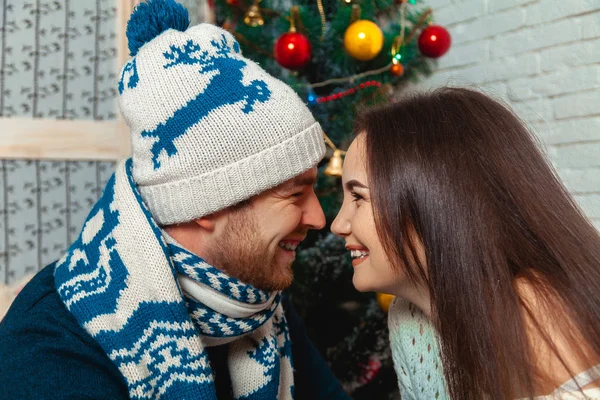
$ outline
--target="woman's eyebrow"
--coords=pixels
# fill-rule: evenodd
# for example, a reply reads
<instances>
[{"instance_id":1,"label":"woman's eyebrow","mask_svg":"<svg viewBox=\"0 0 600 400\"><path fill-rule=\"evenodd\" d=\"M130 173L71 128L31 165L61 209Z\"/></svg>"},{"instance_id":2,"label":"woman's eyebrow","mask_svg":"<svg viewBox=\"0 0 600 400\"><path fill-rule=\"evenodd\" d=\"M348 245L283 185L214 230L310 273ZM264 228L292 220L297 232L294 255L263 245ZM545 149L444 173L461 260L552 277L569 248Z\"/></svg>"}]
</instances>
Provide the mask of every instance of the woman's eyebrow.
<instances>
[{"instance_id":1,"label":"woman's eyebrow","mask_svg":"<svg viewBox=\"0 0 600 400\"><path fill-rule=\"evenodd\" d=\"M347 181L345 184L347 190L350 191L351 191L356 187L367 189L368 189L368 187L362 183L357 180L353 179L354 180Z\"/></svg>"}]
</instances>

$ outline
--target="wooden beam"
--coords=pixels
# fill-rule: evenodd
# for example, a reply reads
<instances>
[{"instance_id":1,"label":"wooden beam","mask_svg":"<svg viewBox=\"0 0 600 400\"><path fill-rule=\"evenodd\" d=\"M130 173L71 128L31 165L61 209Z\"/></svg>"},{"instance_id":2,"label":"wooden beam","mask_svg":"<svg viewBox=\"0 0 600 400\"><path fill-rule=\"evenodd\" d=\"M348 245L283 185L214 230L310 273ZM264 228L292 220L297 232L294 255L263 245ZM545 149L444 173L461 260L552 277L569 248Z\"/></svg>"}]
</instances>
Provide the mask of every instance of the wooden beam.
<instances>
[{"instance_id":1,"label":"wooden beam","mask_svg":"<svg viewBox=\"0 0 600 400\"><path fill-rule=\"evenodd\" d=\"M129 156L130 152L130 139L128 130L126 125L120 121L67 120L16 118L0 118L0 158L11 159L45 159L68 160L117 160Z\"/></svg>"},{"instance_id":2,"label":"wooden beam","mask_svg":"<svg viewBox=\"0 0 600 400\"><path fill-rule=\"evenodd\" d=\"M130 155L130 137L128 129L119 111L117 120L105 121L79 120L36 119L28 118L10 118L0 117L0 158L11 159L45 159L68 160L117 160ZM140 0L116 0L116 12L117 56L115 62L115 70L119 72L129 57L126 34L126 26L134 7L138 4Z\"/></svg>"}]
</instances>

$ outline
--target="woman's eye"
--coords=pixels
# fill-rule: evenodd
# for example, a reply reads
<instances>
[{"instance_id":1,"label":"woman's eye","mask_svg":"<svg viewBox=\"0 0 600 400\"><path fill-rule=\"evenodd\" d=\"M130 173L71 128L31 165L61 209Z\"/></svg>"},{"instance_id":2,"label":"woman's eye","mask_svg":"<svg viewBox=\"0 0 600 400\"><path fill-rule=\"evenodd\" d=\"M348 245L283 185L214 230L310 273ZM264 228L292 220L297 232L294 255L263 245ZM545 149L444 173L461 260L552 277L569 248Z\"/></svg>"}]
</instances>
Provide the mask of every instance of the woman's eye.
<instances>
[{"instance_id":1,"label":"woman's eye","mask_svg":"<svg viewBox=\"0 0 600 400\"><path fill-rule=\"evenodd\" d=\"M351 196L353 197L353 201L358 201L364 199L362 198L364 197L359 194L355 192L351 192Z\"/></svg>"}]
</instances>

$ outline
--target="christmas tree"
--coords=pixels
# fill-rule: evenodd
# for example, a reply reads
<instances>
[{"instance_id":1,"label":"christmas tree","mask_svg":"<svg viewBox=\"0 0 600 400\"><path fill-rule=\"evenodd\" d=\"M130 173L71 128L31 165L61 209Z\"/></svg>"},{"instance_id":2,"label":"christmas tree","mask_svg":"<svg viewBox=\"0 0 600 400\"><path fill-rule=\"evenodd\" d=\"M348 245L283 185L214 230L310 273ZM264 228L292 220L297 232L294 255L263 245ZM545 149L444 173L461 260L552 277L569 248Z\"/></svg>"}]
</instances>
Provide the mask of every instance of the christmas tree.
<instances>
[{"instance_id":1,"label":"christmas tree","mask_svg":"<svg viewBox=\"0 0 600 400\"><path fill-rule=\"evenodd\" d=\"M301 0L293 3L282 0L216 0L216 23L231 32L241 45L243 54L257 62L268 72L289 84L308 104L327 136L326 141L332 149L331 155L319 166L320 172L316 188L328 222L324 231L312 233L298 250L294 266L295 282L290 291L293 301L305 322L310 336L348 392L356 399L376 399L397 398L397 382L389 351L386 310L389 299L381 295L360 293L353 289L351 260L342 240L331 234L329 228L341 204L342 190L340 183L342 149L347 148L352 139L354 113L361 108L388 102L404 83L430 74L434 66L434 59L444 54L450 46L450 36L443 27L432 25L432 11L416 0Z\"/></svg>"}]
</instances>

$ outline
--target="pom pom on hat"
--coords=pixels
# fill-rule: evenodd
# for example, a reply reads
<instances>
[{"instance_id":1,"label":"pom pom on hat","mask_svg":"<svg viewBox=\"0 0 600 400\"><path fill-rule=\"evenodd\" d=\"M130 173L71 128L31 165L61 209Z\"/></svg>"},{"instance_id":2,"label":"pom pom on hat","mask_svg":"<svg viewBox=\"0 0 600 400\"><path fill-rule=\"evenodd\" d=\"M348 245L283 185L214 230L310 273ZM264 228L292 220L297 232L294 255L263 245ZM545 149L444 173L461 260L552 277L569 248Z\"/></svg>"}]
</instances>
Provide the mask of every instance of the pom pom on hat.
<instances>
[{"instance_id":1,"label":"pom pom on hat","mask_svg":"<svg viewBox=\"0 0 600 400\"><path fill-rule=\"evenodd\" d=\"M128 41L128 47L130 51L130 56L135 56L140 48L146 43L150 41L168 29L173 29L181 31L185 31L188 27L190 23L187 9L174 0L150 0L139 4L135 9L130 18L127 25L126 34Z\"/></svg>"}]
</instances>

